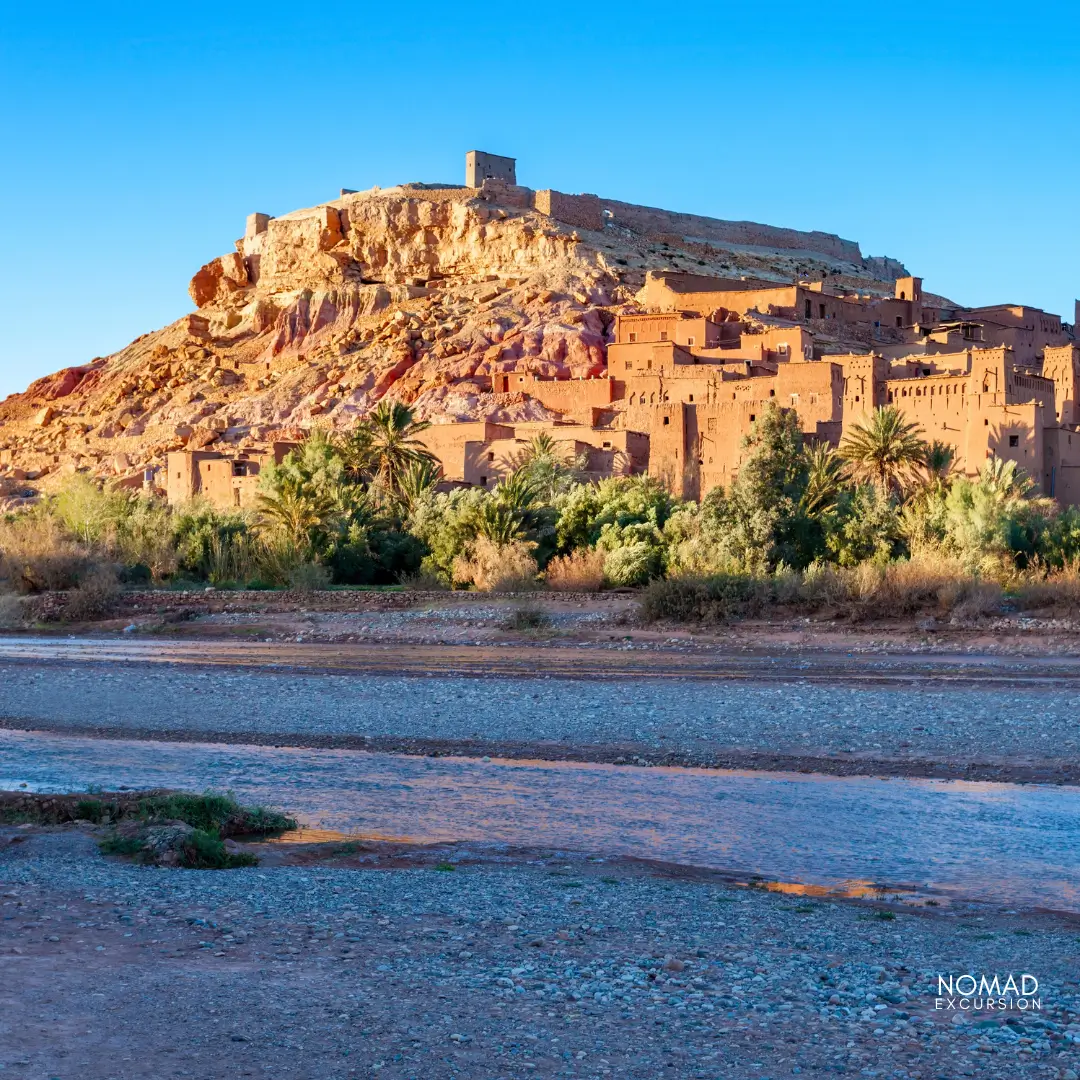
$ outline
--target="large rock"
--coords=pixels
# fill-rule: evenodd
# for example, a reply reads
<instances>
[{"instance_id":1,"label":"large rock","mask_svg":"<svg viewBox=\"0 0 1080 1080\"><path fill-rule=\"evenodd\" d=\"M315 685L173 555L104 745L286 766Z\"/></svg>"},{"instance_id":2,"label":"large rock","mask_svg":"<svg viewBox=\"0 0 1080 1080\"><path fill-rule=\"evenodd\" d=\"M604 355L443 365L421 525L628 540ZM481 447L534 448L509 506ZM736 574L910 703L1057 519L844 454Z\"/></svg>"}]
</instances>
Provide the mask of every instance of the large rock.
<instances>
[{"instance_id":1,"label":"large rock","mask_svg":"<svg viewBox=\"0 0 1080 1080\"><path fill-rule=\"evenodd\" d=\"M242 256L234 252L215 259L201 268L193 277L189 286L189 294L196 306L201 308L227 298L233 293L246 287L249 282L247 266Z\"/></svg>"}]
</instances>

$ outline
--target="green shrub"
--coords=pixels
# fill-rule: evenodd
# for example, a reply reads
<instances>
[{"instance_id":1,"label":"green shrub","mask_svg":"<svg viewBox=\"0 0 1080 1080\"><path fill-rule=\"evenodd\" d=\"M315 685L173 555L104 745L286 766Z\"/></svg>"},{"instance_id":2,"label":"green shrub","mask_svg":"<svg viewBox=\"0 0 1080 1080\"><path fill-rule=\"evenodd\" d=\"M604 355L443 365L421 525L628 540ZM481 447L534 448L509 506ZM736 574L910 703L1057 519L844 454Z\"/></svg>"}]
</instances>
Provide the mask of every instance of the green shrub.
<instances>
[{"instance_id":1,"label":"green shrub","mask_svg":"<svg viewBox=\"0 0 1080 1080\"><path fill-rule=\"evenodd\" d=\"M180 864L185 869L230 869L257 865L258 861L254 855L244 852L234 853L227 850L223 841L216 832L197 829L179 846Z\"/></svg>"},{"instance_id":2,"label":"green shrub","mask_svg":"<svg viewBox=\"0 0 1080 1080\"><path fill-rule=\"evenodd\" d=\"M289 587L292 592L307 593L328 589L331 585L332 577L330 570L326 567L316 563L301 563L292 570L289 576Z\"/></svg>"},{"instance_id":3,"label":"green shrub","mask_svg":"<svg viewBox=\"0 0 1080 1080\"><path fill-rule=\"evenodd\" d=\"M112 855L130 858L137 858L143 855L145 850L145 842L141 837L112 834L100 840L98 847L104 855Z\"/></svg>"},{"instance_id":4,"label":"green shrub","mask_svg":"<svg viewBox=\"0 0 1080 1080\"><path fill-rule=\"evenodd\" d=\"M621 587L643 585L659 574L661 566L661 551L657 546L645 541L639 541L634 543L608 551L604 559L603 567L605 579L613 585Z\"/></svg>"},{"instance_id":5,"label":"green shrub","mask_svg":"<svg viewBox=\"0 0 1080 1080\"><path fill-rule=\"evenodd\" d=\"M725 574L706 578L681 578L653 581L643 593L640 602L640 614L647 621L698 622L721 621L735 617L744 617L760 610L773 595L773 586L769 579L737 574Z\"/></svg>"},{"instance_id":6,"label":"green shrub","mask_svg":"<svg viewBox=\"0 0 1080 1080\"><path fill-rule=\"evenodd\" d=\"M85 820L98 824L108 816L108 810L105 804L99 799L92 798L79 800L76 804L74 811L74 817L78 820Z\"/></svg>"},{"instance_id":7,"label":"green shrub","mask_svg":"<svg viewBox=\"0 0 1080 1080\"><path fill-rule=\"evenodd\" d=\"M503 624L504 628L513 631L531 631L541 629L550 625L551 621L550 616L537 604L526 604L517 604L507 616Z\"/></svg>"},{"instance_id":8,"label":"green shrub","mask_svg":"<svg viewBox=\"0 0 1080 1080\"><path fill-rule=\"evenodd\" d=\"M138 814L142 819L150 821L174 820L183 822L197 829L226 836L266 833L297 828L296 820L279 812L261 807L243 807L229 794L208 793L197 795L182 793L170 793L145 798L138 803Z\"/></svg>"}]
</instances>

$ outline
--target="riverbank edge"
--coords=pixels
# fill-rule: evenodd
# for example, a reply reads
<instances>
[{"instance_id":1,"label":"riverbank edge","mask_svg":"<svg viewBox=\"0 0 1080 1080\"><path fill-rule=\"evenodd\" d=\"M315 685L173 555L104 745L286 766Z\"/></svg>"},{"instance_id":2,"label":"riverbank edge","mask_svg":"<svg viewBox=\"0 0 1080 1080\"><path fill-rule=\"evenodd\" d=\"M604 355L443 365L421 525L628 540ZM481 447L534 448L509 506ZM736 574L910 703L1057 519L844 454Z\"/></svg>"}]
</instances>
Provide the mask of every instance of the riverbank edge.
<instances>
[{"instance_id":1,"label":"riverbank edge","mask_svg":"<svg viewBox=\"0 0 1080 1080\"><path fill-rule=\"evenodd\" d=\"M417 737L336 735L314 733L199 731L180 729L150 729L100 725L90 727L25 718L0 716L0 730L43 733L103 740L337 750L422 757L449 757L644 767L680 768L869 777L1080 786L1080 762L1019 762L989 759L973 762L908 758L870 757L864 754L800 755L719 747L699 750L662 750L636 743L580 744L472 739L438 739Z\"/></svg>"}]
</instances>

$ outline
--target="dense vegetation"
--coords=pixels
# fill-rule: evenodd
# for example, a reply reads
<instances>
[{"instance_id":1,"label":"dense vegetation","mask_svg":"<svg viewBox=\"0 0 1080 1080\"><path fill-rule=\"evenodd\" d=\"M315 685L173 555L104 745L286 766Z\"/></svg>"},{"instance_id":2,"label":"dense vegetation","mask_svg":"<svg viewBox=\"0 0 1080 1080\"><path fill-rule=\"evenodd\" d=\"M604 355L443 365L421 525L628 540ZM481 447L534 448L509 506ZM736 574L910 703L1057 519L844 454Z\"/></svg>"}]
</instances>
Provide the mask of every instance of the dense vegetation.
<instances>
[{"instance_id":1,"label":"dense vegetation","mask_svg":"<svg viewBox=\"0 0 1080 1080\"><path fill-rule=\"evenodd\" d=\"M771 407L744 441L744 457L735 483L709 492L701 504L678 502L658 481L642 476L583 482L579 462L564 457L550 436L538 435L506 478L491 490L472 488L438 492L439 467L416 437L424 426L400 403L384 402L348 437L315 432L280 465L264 472L257 511L228 513L199 503L173 508L146 497L104 488L79 475L35 509L0 522L0 578L18 592L76 587L91 608L95 591L116 582L196 581L252 587L405 584L431 588L517 589L545 582L557 590L670 583L650 595L657 614L687 617L742 610L767 601L816 605L824 596L866 594L902 580L938 594L952 581L956 597L1074 577L1080 549L1080 511L1034 495L1032 482L1013 464L990 458L977 479L956 475L948 446L929 442L893 408L880 409L849 433L839 449L805 444L795 414Z\"/></svg>"}]
</instances>

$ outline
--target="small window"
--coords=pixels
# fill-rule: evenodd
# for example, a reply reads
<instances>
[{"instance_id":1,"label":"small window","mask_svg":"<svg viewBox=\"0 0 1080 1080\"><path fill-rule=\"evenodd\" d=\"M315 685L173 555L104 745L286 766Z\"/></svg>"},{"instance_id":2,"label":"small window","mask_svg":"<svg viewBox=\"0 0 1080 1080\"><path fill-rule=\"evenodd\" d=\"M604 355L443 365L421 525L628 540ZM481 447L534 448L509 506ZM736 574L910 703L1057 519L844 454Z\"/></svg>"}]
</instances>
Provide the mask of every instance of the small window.
<instances>
[{"instance_id":1,"label":"small window","mask_svg":"<svg viewBox=\"0 0 1080 1080\"><path fill-rule=\"evenodd\" d=\"M775 397L775 389L770 389L769 394L770 397Z\"/></svg>"},{"instance_id":2,"label":"small window","mask_svg":"<svg viewBox=\"0 0 1080 1080\"><path fill-rule=\"evenodd\" d=\"M689 347L695 346L696 340L694 336L688 336L687 343Z\"/></svg>"},{"instance_id":3,"label":"small window","mask_svg":"<svg viewBox=\"0 0 1080 1080\"><path fill-rule=\"evenodd\" d=\"M856 394L854 398L855 403L860 401L860 395Z\"/></svg>"},{"instance_id":4,"label":"small window","mask_svg":"<svg viewBox=\"0 0 1080 1080\"><path fill-rule=\"evenodd\" d=\"M606 441L602 444L603 449L610 449L611 447L611 443Z\"/></svg>"},{"instance_id":5,"label":"small window","mask_svg":"<svg viewBox=\"0 0 1080 1080\"><path fill-rule=\"evenodd\" d=\"M661 341L668 341L668 335L666 331L660 331L659 337Z\"/></svg>"},{"instance_id":6,"label":"small window","mask_svg":"<svg viewBox=\"0 0 1080 1080\"><path fill-rule=\"evenodd\" d=\"M629 332L628 339L630 343L636 342L637 338L636 332Z\"/></svg>"},{"instance_id":7,"label":"small window","mask_svg":"<svg viewBox=\"0 0 1080 1080\"><path fill-rule=\"evenodd\" d=\"M898 316L896 318L896 327L901 328L903 324L902 321L902 317Z\"/></svg>"},{"instance_id":8,"label":"small window","mask_svg":"<svg viewBox=\"0 0 1080 1080\"><path fill-rule=\"evenodd\" d=\"M826 318L826 305L822 302L819 306L819 316L822 320Z\"/></svg>"},{"instance_id":9,"label":"small window","mask_svg":"<svg viewBox=\"0 0 1080 1080\"><path fill-rule=\"evenodd\" d=\"M805 301L805 309L804 307L805 318L808 320L812 318L812 303L808 298Z\"/></svg>"},{"instance_id":10,"label":"small window","mask_svg":"<svg viewBox=\"0 0 1080 1080\"><path fill-rule=\"evenodd\" d=\"M481 476L480 479L480 485L482 486L486 486L487 481L487 477L485 476Z\"/></svg>"},{"instance_id":11,"label":"small window","mask_svg":"<svg viewBox=\"0 0 1080 1080\"><path fill-rule=\"evenodd\" d=\"M668 416L664 416L663 419L663 425L667 426L668 424L669 426L670 419Z\"/></svg>"},{"instance_id":12,"label":"small window","mask_svg":"<svg viewBox=\"0 0 1080 1080\"><path fill-rule=\"evenodd\" d=\"M749 418L750 422L755 422L756 420L756 415L754 414L750 414Z\"/></svg>"},{"instance_id":13,"label":"small window","mask_svg":"<svg viewBox=\"0 0 1080 1080\"><path fill-rule=\"evenodd\" d=\"M1019 447L1019 436L1014 434L1009 436L1009 447Z\"/></svg>"},{"instance_id":14,"label":"small window","mask_svg":"<svg viewBox=\"0 0 1080 1080\"><path fill-rule=\"evenodd\" d=\"M495 459L495 456L493 452L489 452L487 456L487 460L492 463Z\"/></svg>"},{"instance_id":15,"label":"small window","mask_svg":"<svg viewBox=\"0 0 1080 1080\"><path fill-rule=\"evenodd\" d=\"M689 402L693 403L694 399L694 395L690 394L688 398Z\"/></svg>"},{"instance_id":16,"label":"small window","mask_svg":"<svg viewBox=\"0 0 1080 1080\"><path fill-rule=\"evenodd\" d=\"M232 475L235 477L242 477L247 475L247 463L242 461L234 461L232 464Z\"/></svg>"},{"instance_id":17,"label":"small window","mask_svg":"<svg viewBox=\"0 0 1080 1080\"><path fill-rule=\"evenodd\" d=\"M627 361L625 365L625 369L628 371L632 370L633 364L632 366L632 362L628 361Z\"/></svg>"},{"instance_id":18,"label":"small window","mask_svg":"<svg viewBox=\"0 0 1080 1080\"><path fill-rule=\"evenodd\" d=\"M988 419L984 419L984 426L988 426Z\"/></svg>"}]
</instances>

